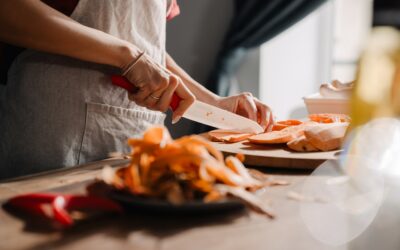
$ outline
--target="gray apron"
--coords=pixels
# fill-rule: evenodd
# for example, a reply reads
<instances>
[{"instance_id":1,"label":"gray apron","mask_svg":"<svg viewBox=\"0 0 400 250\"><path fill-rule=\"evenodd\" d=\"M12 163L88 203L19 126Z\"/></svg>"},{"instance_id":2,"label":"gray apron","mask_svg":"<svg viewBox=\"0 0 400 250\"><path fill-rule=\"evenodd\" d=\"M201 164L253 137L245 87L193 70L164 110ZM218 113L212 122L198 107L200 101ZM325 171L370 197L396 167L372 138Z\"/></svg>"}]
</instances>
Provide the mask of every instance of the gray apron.
<instances>
[{"instance_id":1,"label":"gray apron","mask_svg":"<svg viewBox=\"0 0 400 250\"><path fill-rule=\"evenodd\" d=\"M27 50L17 57L9 71L7 86L0 93L0 179L68 166L72 166L106 158L110 151L130 152L125 141L130 137L139 137L150 125L163 123L165 115L139 106L128 99L126 91L112 85L109 76L120 71L116 68L82 61L66 57L31 50ZM167 1L163 0L80 0L71 17L83 25L97 29L131 42L146 52L159 63L165 64L165 38Z\"/></svg>"}]
</instances>

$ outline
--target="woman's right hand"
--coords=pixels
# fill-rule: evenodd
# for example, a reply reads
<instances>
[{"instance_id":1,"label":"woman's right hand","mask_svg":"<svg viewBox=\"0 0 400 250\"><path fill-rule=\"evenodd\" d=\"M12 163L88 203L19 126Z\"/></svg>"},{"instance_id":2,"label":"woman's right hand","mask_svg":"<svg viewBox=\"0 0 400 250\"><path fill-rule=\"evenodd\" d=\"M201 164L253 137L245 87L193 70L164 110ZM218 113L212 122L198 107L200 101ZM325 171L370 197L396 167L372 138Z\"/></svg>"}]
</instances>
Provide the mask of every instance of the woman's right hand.
<instances>
[{"instance_id":1,"label":"woman's right hand","mask_svg":"<svg viewBox=\"0 0 400 250\"><path fill-rule=\"evenodd\" d=\"M180 78L161 65L156 62L149 56L145 54L141 55L135 57L133 62L133 66L125 70L124 75L130 83L137 87L137 91L133 93L129 93L129 99L140 105L152 110L166 112L169 107L173 94L175 93L182 99L177 109L174 111L172 119L173 123L177 122L181 118L184 113L194 101L195 97L186 86L185 86Z\"/></svg>"}]
</instances>

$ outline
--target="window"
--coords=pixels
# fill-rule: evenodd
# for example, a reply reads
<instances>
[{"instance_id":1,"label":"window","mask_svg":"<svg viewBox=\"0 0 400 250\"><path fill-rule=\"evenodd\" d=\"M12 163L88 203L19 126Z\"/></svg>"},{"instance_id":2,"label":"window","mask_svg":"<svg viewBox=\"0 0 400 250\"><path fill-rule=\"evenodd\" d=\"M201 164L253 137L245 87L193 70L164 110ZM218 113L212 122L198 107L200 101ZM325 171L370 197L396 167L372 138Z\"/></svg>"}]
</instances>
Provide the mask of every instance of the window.
<instances>
[{"instance_id":1,"label":"window","mask_svg":"<svg viewBox=\"0 0 400 250\"><path fill-rule=\"evenodd\" d=\"M320 84L336 79L346 82L354 79L357 61L369 33L372 21L372 0L333 0L328 2L316 11L289 29L249 54L247 60L237 73L238 91L249 91L260 97L260 99L270 105L278 119L297 118L302 118L306 116L307 112L302 98L318 91Z\"/></svg>"}]
</instances>

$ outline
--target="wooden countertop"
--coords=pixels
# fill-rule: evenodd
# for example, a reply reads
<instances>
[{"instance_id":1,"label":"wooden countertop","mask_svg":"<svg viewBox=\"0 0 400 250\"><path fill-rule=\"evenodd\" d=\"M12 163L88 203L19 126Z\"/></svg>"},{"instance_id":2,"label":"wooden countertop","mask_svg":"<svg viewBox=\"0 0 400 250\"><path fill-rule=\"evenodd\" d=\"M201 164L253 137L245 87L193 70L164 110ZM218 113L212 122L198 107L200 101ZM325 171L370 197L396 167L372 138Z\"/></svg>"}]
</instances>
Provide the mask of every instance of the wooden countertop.
<instances>
[{"instance_id":1,"label":"wooden countertop","mask_svg":"<svg viewBox=\"0 0 400 250\"><path fill-rule=\"evenodd\" d=\"M272 171L276 178L290 181L292 185L270 188L261 197L272 201L272 205L276 212L277 218L272 220L247 210L223 214L204 216L154 216L130 213L123 215L105 215L98 218L81 222L72 228L64 231L50 231L39 227L27 228L22 221L9 214L4 210L0 209L0 249L136 249L177 249L253 249L347 249L347 247L332 248L314 239L305 226L299 214L299 201L289 200L286 195L290 191L300 191L302 182L307 176L306 172L292 171L285 173L270 169L263 168L268 174ZM117 166L124 162L123 160L109 160L49 173L42 175L4 183L0 183L0 199L3 203L6 199L19 194L30 192L54 191L68 193L84 193L85 186L97 176L102 166L106 164Z\"/></svg>"}]
</instances>

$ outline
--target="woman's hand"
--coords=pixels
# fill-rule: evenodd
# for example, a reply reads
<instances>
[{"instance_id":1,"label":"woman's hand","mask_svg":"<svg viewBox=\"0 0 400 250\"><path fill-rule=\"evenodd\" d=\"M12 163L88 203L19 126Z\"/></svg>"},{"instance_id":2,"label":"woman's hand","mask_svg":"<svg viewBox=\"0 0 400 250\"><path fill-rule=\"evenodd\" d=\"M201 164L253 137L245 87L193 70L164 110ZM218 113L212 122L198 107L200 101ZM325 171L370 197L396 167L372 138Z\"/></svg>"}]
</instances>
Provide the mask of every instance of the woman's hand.
<instances>
[{"instance_id":1,"label":"woman's hand","mask_svg":"<svg viewBox=\"0 0 400 250\"><path fill-rule=\"evenodd\" d=\"M270 108L265 104L261 102L250 93L246 92L238 95L227 97L222 97L217 100L217 106L224 109L237 114L248 118L260 124L264 129L269 130L271 129L274 122L273 114Z\"/></svg>"},{"instance_id":2,"label":"woman's hand","mask_svg":"<svg viewBox=\"0 0 400 250\"><path fill-rule=\"evenodd\" d=\"M183 84L181 79L156 62L150 57L145 54L140 54L124 71L124 75L130 83L137 87L137 91L133 93L129 93L129 99L140 105L152 110L166 112L169 107L172 97L175 92L182 99L178 108L174 111L173 118L173 122L177 122L188 108L194 102L195 98L188 88Z\"/></svg>"},{"instance_id":3,"label":"woman's hand","mask_svg":"<svg viewBox=\"0 0 400 250\"><path fill-rule=\"evenodd\" d=\"M211 92L197 82L192 78L180 67L176 63L171 56L167 55L166 63L168 70L181 77L184 83L196 96L198 100L221 108L230 111L248 118L257 122L264 128L269 131L272 127L274 120L271 110L268 106L261 102L250 93L243 93L235 96L227 97L221 97Z\"/></svg>"}]
</instances>

